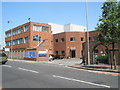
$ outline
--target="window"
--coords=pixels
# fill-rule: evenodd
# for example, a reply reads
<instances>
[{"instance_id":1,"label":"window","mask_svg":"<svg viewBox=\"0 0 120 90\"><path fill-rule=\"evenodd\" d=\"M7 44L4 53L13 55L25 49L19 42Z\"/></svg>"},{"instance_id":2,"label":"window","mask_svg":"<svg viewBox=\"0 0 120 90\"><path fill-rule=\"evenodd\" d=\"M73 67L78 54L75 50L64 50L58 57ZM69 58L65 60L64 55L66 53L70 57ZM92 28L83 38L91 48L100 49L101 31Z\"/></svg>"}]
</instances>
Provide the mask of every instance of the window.
<instances>
[{"instance_id":1,"label":"window","mask_svg":"<svg viewBox=\"0 0 120 90\"><path fill-rule=\"evenodd\" d=\"M55 39L56 44L58 41L58 39Z\"/></svg>"},{"instance_id":2,"label":"window","mask_svg":"<svg viewBox=\"0 0 120 90\"><path fill-rule=\"evenodd\" d=\"M28 43L29 41L28 37L25 37L24 39L24 43Z\"/></svg>"},{"instance_id":3,"label":"window","mask_svg":"<svg viewBox=\"0 0 120 90\"><path fill-rule=\"evenodd\" d=\"M12 45L15 45L15 41L14 39Z\"/></svg>"},{"instance_id":4,"label":"window","mask_svg":"<svg viewBox=\"0 0 120 90\"><path fill-rule=\"evenodd\" d=\"M23 31L22 26L20 29L19 27L16 31L16 34L22 33Z\"/></svg>"},{"instance_id":5,"label":"window","mask_svg":"<svg viewBox=\"0 0 120 90\"><path fill-rule=\"evenodd\" d=\"M45 26L42 26L42 32L49 32L49 27Z\"/></svg>"},{"instance_id":6,"label":"window","mask_svg":"<svg viewBox=\"0 0 120 90\"><path fill-rule=\"evenodd\" d=\"M82 36L81 41L84 41L84 38Z\"/></svg>"},{"instance_id":7,"label":"window","mask_svg":"<svg viewBox=\"0 0 120 90\"><path fill-rule=\"evenodd\" d=\"M29 30L29 25L25 25L27 26L24 26L24 32L30 31Z\"/></svg>"},{"instance_id":8,"label":"window","mask_svg":"<svg viewBox=\"0 0 120 90\"><path fill-rule=\"evenodd\" d=\"M6 46L9 46L9 41L6 41Z\"/></svg>"},{"instance_id":9,"label":"window","mask_svg":"<svg viewBox=\"0 0 120 90\"><path fill-rule=\"evenodd\" d=\"M55 55L58 55L58 51L54 52L57 54Z\"/></svg>"},{"instance_id":10,"label":"window","mask_svg":"<svg viewBox=\"0 0 120 90\"><path fill-rule=\"evenodd\" d=\"M61 38L61 42L64 42L65 41L64 38Z\"/></svg>"},{"instance_id":11,"label":"window","mask_svg":"<svg viewBox=\"0 0 120 90\"><path fill-rule=\"evenodd\" d=\"M42 31L42 26L38 25L33 25L33 31Z\"/></svg>"},{"instance_id":12,"label":"window","mask_svg":"<svg viewBox=\"0 0 120 90\"><path fill-rule=\"evenodd\" d=\"M13 33L10 32L6 33L6 37L12 36L12 34Z\"/></svg>"},{"instance_id":13,"label":"window","mask_svg":"<svg viewBox=\"0 0 120 90\"><path fill-rule=\"evenodd\" d=\"M22 44L23 40L21 37L19 40L18 38L18 44Z\"/></svg>"},{"instance_id":14,"label":"window","mask_svg":"<svg viewBox=\"0 0 120 90\"><path fill-rule=\"evenodd\" d=\"M62 55L65 55L65 51L61 51Z\"/></svg>"},{"instance_id":15,"label":"window","mask_svg":"<svg viewBox=\"0 0 120 90\"><path fill-rule=\"evenodd\" d=\"M75 37L71 37L70 40L71 41L75 41Z\"/></svg>"},{"instance_id":16,"label":"window","mask_svg":"<svg viewBox=\"0 0 120 90\"><path fill-rule=\"evenodd\" d=\"M92 40L92 37L89 37L89 40Z\"/></svg>"},{"instance_id":17,"label":"window","mask_svg":"<svg viewBox=\"0 0 120 90\"><path fill-rule=\"evenodd\" d=\"M40 38L37 34L36 36L33 36L33 41L40 41L41 36Z\"/></svg>"}]
</instances>

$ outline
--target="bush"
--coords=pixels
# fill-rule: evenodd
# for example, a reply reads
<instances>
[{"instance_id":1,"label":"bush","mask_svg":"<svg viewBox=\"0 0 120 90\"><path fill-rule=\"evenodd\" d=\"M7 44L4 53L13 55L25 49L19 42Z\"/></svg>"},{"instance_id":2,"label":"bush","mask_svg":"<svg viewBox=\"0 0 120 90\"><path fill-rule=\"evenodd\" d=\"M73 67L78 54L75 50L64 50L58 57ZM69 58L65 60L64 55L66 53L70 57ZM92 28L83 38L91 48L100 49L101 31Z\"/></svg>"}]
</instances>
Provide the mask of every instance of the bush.
<instances>
[{"instance_id":1,"label":"bush","mask_svg":"<svg viewBox=\"0 0 120 90\"><path fill-rule=\"evenodd\" d=\"M99 56L97 57L97 61L100 63L108 63L108 55L104 55L106 56Z\"/></svg>"}]
</instances>

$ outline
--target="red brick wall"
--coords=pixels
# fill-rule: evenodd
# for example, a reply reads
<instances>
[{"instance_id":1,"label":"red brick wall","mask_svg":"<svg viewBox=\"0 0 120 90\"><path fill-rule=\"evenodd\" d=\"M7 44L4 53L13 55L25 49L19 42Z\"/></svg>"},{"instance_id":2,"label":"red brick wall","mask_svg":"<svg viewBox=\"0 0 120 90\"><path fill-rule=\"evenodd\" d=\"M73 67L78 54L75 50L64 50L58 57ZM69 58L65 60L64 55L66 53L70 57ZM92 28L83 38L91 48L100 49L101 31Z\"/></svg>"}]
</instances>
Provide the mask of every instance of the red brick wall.
<instances>
[{"instance_id":1,"label":"red brick wall","mask_svg":"<svg viewBox=\"0 0 120 90\"><path fill-rule=\"evenodd\" d=\"M65 33L55 34L54 37L54 51L59 51L59 55L63 54L61 52L61 51L65 51L65 57L68 57L70 54L70 49L71 47L75 47L76 49L76 58L80 58L82 49L82 43L85 42L85 34L84 32L63 32ZM75 37L75 41L70 41L71 36L72 37ZM65 38L65 42L61 42L61 38ZM84 39L84 41L81 41L81 37L83 37ZM55 42L55 39L58 39L58 43Z\"/></svg>"},{"instance_id":2,"label":"red brick wall","mask_svg":"<svg viewBox=\"0 0 120 90\"><path fill-rule=\"evenodd\" d=\"M12 40L20 38L24 38L24 37L28 36L29 40L29 43L24 43L17 45L12 45L12 48L18 50L18 48L30 48L35 47L41 42L39 41L33 41L33 36L39 35L40 37L41 35L41 39L48 39L48 42L50 46L51 52L52 54L53 52L53 37L51 33L51 26L46 24L37 23L33 22L29 22L29 23L24 24L12 29L8 31L5 32L9 32L21 27L25 27L24 26L29 24L30 25L29 30L29 31L19 34L12 36L12 38L10 37L5 38L5 41L8 41L12 39ZM49 32L41 32L33 31L33 24L38 25L44 26L48 26L49 28ZM11 48L11 46L6 46L6 48Z\"/></svg>"}]
</instances>

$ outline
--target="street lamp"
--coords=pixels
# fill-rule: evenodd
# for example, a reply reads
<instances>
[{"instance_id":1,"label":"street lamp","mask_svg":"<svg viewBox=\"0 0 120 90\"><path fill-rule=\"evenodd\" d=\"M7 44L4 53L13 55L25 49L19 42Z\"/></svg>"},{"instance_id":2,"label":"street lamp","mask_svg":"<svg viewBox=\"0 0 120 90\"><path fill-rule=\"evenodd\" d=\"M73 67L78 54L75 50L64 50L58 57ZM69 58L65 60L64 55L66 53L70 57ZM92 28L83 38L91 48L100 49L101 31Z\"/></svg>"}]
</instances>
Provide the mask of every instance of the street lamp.
<instances>
[{"instance_id":1,"label":"street lamp","mask_svg":"<svg viewBox=\"0 0 120 90\"><path fill-rule=\"evenodd\" d=\"M11 60L12 58L12 29L10 29L11 31L11 45L10 43L11 49ZM8 21L9 26L11 24L13 23L10 21Z\"/></svg>"},{"instance_id":2,"label":"street lamp","mask_svg":"<svg viewBox=\"0 0 120 90\"><path fill-rule=\"evenodd\" d=\"M88 65L90 65L90 57L89 44L89 38L88 25L88 0L86 0L86 20L87 32L87 44L88 56L87 54L88 58Z\"/></svg>"},{"instance_id":3,"label":"street lamp","mask_svg":"<svg viewBox=\"0 0 120 90\"><path fill-rule=\"evenodd\" d=\"M30 21L30 19L32 18L28 18L29 23Z\"/></svg>"}]
</instances>

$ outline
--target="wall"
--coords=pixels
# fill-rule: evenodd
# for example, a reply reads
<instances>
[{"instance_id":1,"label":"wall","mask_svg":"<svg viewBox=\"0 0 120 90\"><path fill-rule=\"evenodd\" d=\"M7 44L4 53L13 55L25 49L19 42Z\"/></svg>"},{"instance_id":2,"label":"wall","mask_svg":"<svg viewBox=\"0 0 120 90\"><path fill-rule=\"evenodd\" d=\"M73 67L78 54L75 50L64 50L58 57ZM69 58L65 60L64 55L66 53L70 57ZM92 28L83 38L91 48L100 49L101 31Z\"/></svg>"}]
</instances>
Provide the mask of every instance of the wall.
<instances>
[{"instance_id":1,"label":"wall","mask_svg":"<svg viewBox=\"0 0 120 90\"><path fill-rule=\"evenodd\" d=\"M86 31L86 27L84 26L77 25L73 24L67 24L65 25L64 26L64 31L67 32L71 32L69 31L75 32L76 31L81 32L85 32Z\"/></svg>"},{"instance_id":2,"label":"wall","mask_svg":"<svg viewBox=\"0 0 120 90\"><path fill-rule=\"evenodd\" d=\"M6 53L9 59L12 59L10 58L15 59L19 59L23 60L24 59L25 51L22 51L18 52L3 52Z\"/></svg>"},{"instance_id":3,"label":"wall","mask_svg":"<svg viewBox=\"0 0 120 90\"><path fill-rule=\"evenodd\" d=\"M64 32L64 25L57 24L53 23L49 23L47 24L51 25L52 34L56 34L59 33Z\"/></svg>"},{"instance_id":4,"label":"wall","mask_svg":"<svg viewBox=\"0 0 120 90\"><path fill-rule=\"evenodd\" d=\"M85 33L83 32L63 32L65 33L55 34L54 35L54 52L57 51L59 51L59 53L57 54L61 55L62 54L61 51L65 51L65 57L68 58L66 57L70 56L70 51L71 47L75 47L76 49L76 58L80 58L81 55L82 57L82 52L81 54L82 50L82 43L84 43L86 39L85 40ZM74 41L70 41L70 37L75 37L76 40ZM65 42L61 42L61 38L64 38L65 40ZM84 39L84 41L81 41L81 37L83 37ZM58 43L55 42L55 39L58 39Z\"/></svg>"}]
</instances>

